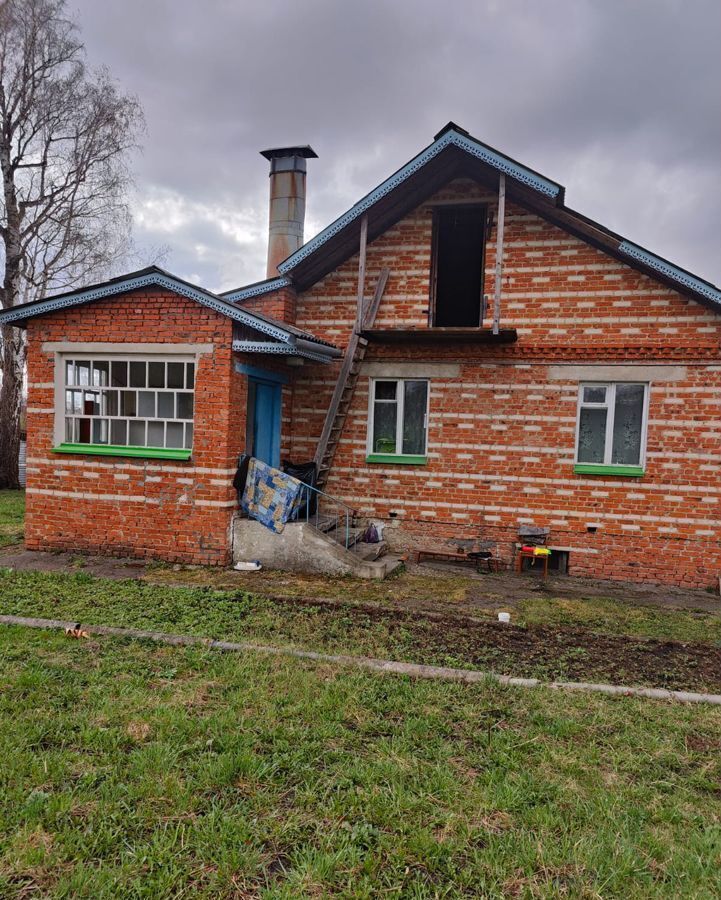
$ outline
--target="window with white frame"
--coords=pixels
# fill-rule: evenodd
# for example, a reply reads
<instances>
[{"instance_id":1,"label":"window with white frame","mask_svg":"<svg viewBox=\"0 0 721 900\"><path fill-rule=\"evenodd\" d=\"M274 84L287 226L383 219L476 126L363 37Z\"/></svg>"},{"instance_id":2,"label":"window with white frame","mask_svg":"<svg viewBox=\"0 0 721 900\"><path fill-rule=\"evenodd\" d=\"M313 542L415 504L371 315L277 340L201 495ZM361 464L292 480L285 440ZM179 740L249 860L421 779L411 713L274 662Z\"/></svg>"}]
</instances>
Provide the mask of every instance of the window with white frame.
<instances>
[{"instance_id":1,"label":"window with white frame","mask_svg":"<svg viewBox=\"0 0 721 900\"><path fill-rule=\"evenodd\" d=\"M193 437L195 360L191 357L85 356L76 354L60 357L57 407L57 430L61 443L168 449L191 449Z\"/></svg>"},{"instance_id":2,"label":"window with white frame","mask_svg":"<svg viewBox=\"0 0 721 900\"><path fill-rule=\"evenodd\" d=\"M371 381L370 414L368 449L369 454L384 454L402 456L425 456L427 448L428 380L413 379L379 379Z\"/></svg>"},{"instance_id":3,"label":"window with white frame","mask_svg":"<svg viewBox=\"0 0 721 900\"><path fill-rule=\"evenodd\" d=\"M583 383L579 387L576 461L580 464L592 464L642 467L644 463L647 423L648 383Z\"/></svg>"}]
</instances>

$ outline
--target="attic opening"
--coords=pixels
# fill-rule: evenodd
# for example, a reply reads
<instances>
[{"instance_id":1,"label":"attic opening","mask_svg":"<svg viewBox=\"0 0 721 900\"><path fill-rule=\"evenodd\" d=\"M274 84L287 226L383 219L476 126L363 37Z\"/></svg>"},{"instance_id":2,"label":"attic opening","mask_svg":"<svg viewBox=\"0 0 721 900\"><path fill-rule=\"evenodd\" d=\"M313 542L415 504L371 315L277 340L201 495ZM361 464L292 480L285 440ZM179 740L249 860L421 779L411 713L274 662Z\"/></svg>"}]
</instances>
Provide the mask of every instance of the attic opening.
<instances>
[{"instance_id":1,"label":"attic opening","mask_svg":"<svg viewBox=\"0 0 721 900\"><path fill-rule=\"evenodd\" d=\"M483 288L485 241L487 213L485 206L474 204L434 208L431 284L431 324L435 327L481 327L484 313Z\"/></svg>"}]
</instances>

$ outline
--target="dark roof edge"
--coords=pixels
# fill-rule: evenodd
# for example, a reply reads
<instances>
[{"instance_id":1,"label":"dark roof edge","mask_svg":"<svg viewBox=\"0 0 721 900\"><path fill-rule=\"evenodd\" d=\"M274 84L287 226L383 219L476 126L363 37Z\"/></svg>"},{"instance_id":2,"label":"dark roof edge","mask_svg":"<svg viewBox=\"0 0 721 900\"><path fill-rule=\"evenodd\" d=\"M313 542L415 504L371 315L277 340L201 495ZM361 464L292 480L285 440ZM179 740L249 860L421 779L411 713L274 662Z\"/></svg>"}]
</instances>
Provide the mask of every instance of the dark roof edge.
<instances>
[{"instance_id":1,"label":"dark roof edge","mask_svg":"<svg viewBox=\"0 0 721 900\"><path fill-rule=\"evenodd\" d=\"M250 312L228 300L176 276L154 265L78 290L70 291L41 300L19 305L0 312L0 324L13 324L22 328L29 319L65 308L80 305L152 285L160 286L200 303L231 319L291 345L298 336L323 346L334 346L310 334L264 315Z\"/></svg>"},{"instance_id":2,"label":"dark roof edge","mask_svg":"<svg viewBox=\"0 0 721 900\"><path fill-rule=\"evenodd\" d=\"M565 190L563 186L528 168L464 132L453 127L443 131L439 137L339 217L280 264L277 268L282 275L289 274L298 263L316 251L327 241L364 213L380 199L416 172L445 149L452 146L462 149L501 172L513 178L548 199L562 202Z\"/></svg>"},{"instance_id":3,"label":"dark roof edge","mask_svg":"<svg viewBox=\"0 0 721 900\"><path fill-rule=\"evenodd\" d=\"M575 234L579 239L598 244L600 250L612 253L622 262L651 277L658 276L675 289L692 296L707 305L711 305L714 311L721 310L721 288L710 281L706 280L618 234L600 223L581 213L564 205L553 208L533 207L534 211L552 221L561 228L572 228L572 223L577 223L579 227ZM572 222L559 221L558 216L567 216ZM597 235L586 233L585 229L596 231Z\"/></svg>"},{"instance_id":4,"label":"dark roof edge","mask_svg":"<svg viewBox=\"0 0 721 900\"><path fill-rule=\"evenodd\" d=\"M252 283L251 284L227 291L223 291L218 295L232 302L238 302L278 290L292 285L291 279L281 276Z\"/></svg>"}]
</instances>

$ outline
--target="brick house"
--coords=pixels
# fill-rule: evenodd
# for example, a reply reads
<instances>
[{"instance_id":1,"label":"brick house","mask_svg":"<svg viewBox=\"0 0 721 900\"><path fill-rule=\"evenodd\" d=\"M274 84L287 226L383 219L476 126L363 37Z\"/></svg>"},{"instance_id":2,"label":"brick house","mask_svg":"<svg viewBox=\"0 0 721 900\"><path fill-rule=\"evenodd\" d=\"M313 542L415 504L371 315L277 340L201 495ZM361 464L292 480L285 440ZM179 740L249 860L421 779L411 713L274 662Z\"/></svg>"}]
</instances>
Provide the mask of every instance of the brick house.
<instances>
[{"instance_id":1,"label":"brick house","mask_svg":"<svg viewBox=\"0 0 721 900\"><path fill-rule=\"evenodd\" d=\"M281 459L317 461L321 489L355 508L361 517L385 522L391 548L468 547L487 541L510 564L524 524L548 529L555 560L572 574L704 586L717 583L721 563L721 290L621 237L566 206L562 186L491 148L450 122L423 151L318 235L303 245L306 160L316 155L306 146L264 152L272 165L268 279L218 296L155 268L1 313L0 319L28 329L27 545L31 548L74 548L199 563L228 564L236 503L231 481L239 454L247 451L277 466Z\"/></svg>"}]
</instances>

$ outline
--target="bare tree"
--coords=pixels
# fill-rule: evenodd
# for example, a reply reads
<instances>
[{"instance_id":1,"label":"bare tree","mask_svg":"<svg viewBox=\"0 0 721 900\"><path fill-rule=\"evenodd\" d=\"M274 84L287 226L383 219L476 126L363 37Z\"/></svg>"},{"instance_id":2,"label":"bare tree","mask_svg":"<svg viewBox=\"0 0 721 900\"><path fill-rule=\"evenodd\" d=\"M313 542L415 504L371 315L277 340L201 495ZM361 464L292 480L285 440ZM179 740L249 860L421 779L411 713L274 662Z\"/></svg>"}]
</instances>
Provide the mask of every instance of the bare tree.
<instances>
[{"instance_id":1,"label":"bare tree","mask_svg":"<svg viewBox=\"0 0 721 900\"><path fill-rule=\"evenodd\" d=\"M136 98L121 94L107 71L90 72L85 66L84 51L76 24L66 16L65 0L6 0L0 3L0 171L3 183L0 204L0 250L4 250L4 276L0 293L0 308L43 298L47 293L78 285L91 275L94 282L108 276L130 249L130 215L126 200L129 183L127 160L143 125L142 111ZM22 386L25 363L24 333L11 326L2 326L0 374L0 486L17 486Z\"/></svg>"}]
</instances>

